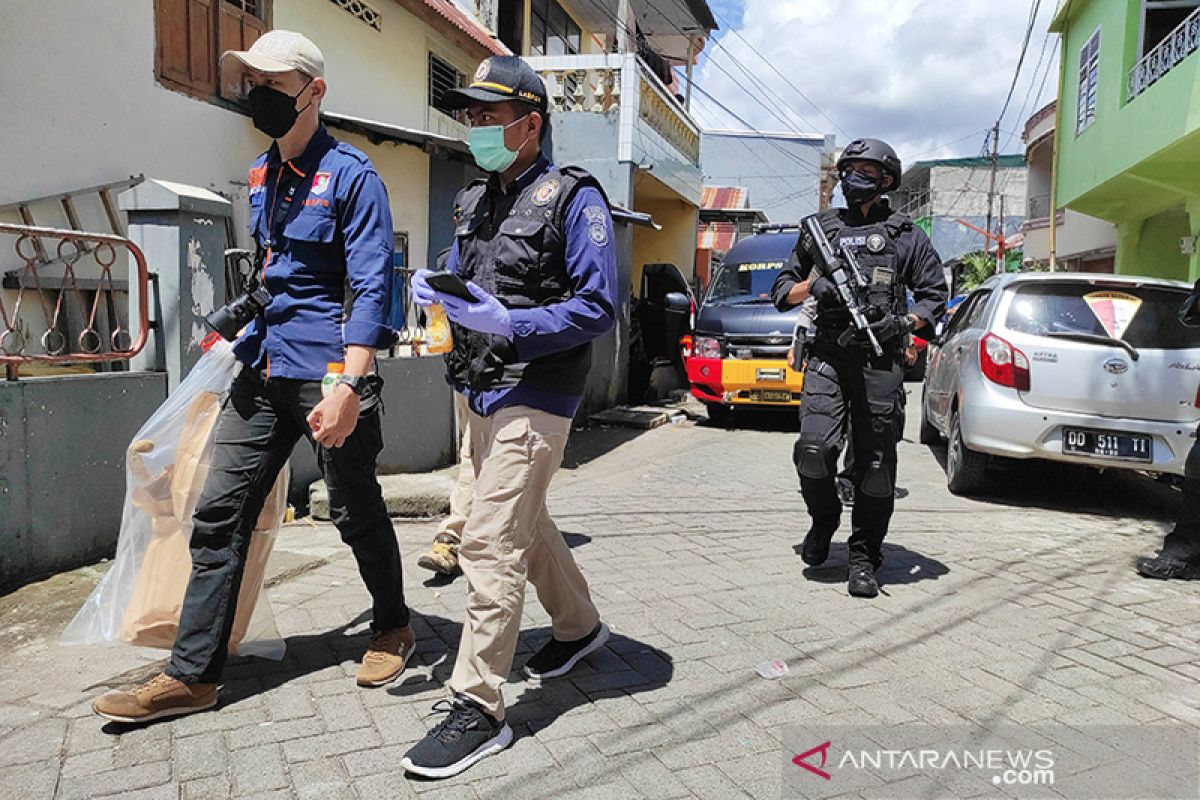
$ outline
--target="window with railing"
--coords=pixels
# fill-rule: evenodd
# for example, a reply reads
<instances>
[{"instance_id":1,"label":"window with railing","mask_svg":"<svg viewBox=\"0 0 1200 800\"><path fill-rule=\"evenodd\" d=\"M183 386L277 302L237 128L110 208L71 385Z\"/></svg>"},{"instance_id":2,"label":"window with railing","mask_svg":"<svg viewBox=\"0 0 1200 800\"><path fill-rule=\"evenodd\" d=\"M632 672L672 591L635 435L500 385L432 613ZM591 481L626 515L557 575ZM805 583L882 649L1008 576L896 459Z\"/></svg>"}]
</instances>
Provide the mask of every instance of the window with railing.
<instances>
[{"instance_id":1,"label":"window with railing","mask_svg":"<svg viewBox=\"0 0 1200 800\"><path fill-rule=\"evenodd\" d=\"M1100 41L1100 31L1098 28L1080 50L1076 135L1080 134L1094 122L1095 118L1098 84Z\"/></svg>"},{"instance_id":2,"label":"window with railing","mask_svg":"<svg viewBox=\"0 0 1200 800\"><path fill-rule=\"evenodd\" d=\"M441 101L446 92L464 87L466 83L465 75L444 59L430 51L428 58L428 102L430 107L443 113L447 113L460 122L465 123L465 112L446 112L441 109Z\"/></svg>"},{"instance_id":3,"label":"window with railing","mask_svg":"<svg viewBox=\"0 0 1200 800\"><path fill-rule=\"evenodd\" d=\"M1141 23L1141 56L1129 73L1127 80L1128 99L1133 99L1185 58L1200 48L1200 0L1143 0Z\"/></svg>"},{"instance_id":4,"label":"window with railing","mask_svg":"<svg viewBox=\"0 0 1200 800\"><path fill-rule=\"evenodd\" d=\"M579 54L581 44L581 30L556 0L531 0L530 33L530 51L532 55L544 56Z\"/></svg>"}]
</instances>

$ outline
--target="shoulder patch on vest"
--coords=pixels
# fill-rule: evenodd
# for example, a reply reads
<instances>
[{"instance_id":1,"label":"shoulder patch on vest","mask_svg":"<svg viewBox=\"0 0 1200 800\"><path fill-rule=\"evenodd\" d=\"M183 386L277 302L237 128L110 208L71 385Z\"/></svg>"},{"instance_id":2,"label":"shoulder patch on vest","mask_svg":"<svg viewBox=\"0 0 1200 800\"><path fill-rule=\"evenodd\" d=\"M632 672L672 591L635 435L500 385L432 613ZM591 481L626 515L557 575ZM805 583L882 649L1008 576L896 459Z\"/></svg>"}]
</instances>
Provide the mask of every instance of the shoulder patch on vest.
<instances>
[{"instance_id":1,"label":"shoulder patch on vest","mask_svg":"<svg viewBox=\"0 0 1200 800\"><path fill-rule=\"evenodd\" d=\"M532 196L532 203L536 206L543 207L549 204L559 192L561 185L560 181L554 178L549 178L542 182L535 190Z\"/></svg>"},{"instance_id":2,"label":"shoulder patch on vest","mask_svg":"<svg viewBox=\"0 0 1200 800\"><path fill-rule=\"evenodd\" d=\"M609 240L608 233L608 215L605 209L599 206L592 205L584 208L583 213L587 222L589 239L598 247L607 246Z\"/></svg>"}]
</instances>

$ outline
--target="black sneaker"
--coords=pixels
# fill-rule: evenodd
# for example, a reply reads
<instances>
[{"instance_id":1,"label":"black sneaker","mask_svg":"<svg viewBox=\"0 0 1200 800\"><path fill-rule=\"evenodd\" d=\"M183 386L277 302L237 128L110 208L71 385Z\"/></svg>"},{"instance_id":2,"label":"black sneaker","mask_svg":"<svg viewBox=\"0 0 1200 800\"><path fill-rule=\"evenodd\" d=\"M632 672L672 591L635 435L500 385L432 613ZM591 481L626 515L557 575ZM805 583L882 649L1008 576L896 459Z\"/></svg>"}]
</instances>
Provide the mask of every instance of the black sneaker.
<instances>
[{"instance_id":1,"label":"black sneaker","mask_svg":"<svg viewBox=\"0 0 1200 800\"><path fill-rule=\"evenodd\" d=\"M856 597L873 598L879 594L879 587L874 569L868 565L859 565L851 564L849 568L848 590L849 594Z\"/></svg>"},{"instance_id":2,"label":"black sneaker","mask_svg":"<svg viewBox=\"0 0 1200 800\"><path fill-rule=\"evenodd\" d=\"M830 523L814 521L802 544L801 551L801 557L805 564L812 566L817 566L825 562L828 557L831 540L838 527L838 519Z\"/></svg>"},{"instance_id":3,"label":"black sneaker","mask_svg":"<svg viewBox=\"0 0 1200 800\"><path fill-rule=\"evenodd\" d=\"M529 677L542 679L558 677L566 674L585 656L600 649L608 640L611 630L601 621L593 632L581 639L567 642L552 639L527 661L523 669Z\"/></svg>"},{"instance_id":4,"label":"black sneaker","mask_svg":"<svg viewBox=\"0 0 1200 800\"><path fill-rule=\"evenodd\" d=\"M1162 580L1176 579L1189 580L1200 578L1200 568L1190 562L1168 556L1160 556L1153 558L1142 558L1137 561L1137 570L1142 576Z\"/></svg>"},{"instance_id":5,"label":"black sneaker","mask_svg":"<svg viewBox=\"0 0 1200 800\"><path fill-rule=\"evenodd\" d=\"M500 752L512 743L513 729L484 712L480 706L467 698L457 695L453 700L442 700L433 706L434 712L448 712L448 716L441 721L419 742L411 748L400 761L401 767L408 772L431 778L444 778L457 775L485 757Z\"/></svg>"}]
</instances>

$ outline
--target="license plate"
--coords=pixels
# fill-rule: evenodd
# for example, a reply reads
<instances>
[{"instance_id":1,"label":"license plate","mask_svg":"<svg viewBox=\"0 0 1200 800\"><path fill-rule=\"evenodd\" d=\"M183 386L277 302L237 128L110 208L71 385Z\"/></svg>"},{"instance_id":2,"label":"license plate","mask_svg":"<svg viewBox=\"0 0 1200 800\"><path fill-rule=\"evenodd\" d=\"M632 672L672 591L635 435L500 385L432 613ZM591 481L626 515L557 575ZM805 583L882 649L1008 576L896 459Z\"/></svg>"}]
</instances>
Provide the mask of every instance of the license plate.
<instances>
[{"instance_id":1,"label":"license plate","mask_svg":"<svg viewBox=\"0 0 1200 800\"><path fill-rule=\"evenodd\" d=\"M755 401L764 402L789 402L793 399L790 391L778 391L764 390L762 391L756 391L751 393L751 399Z\"/></svg>"},{"instance_id":2,"label":"license plate","mask_svg":"<svg viewBox=\"0 0 1200 800\"><path fill-rule=\"evenodd\" d=\"M1093 456L1148 463L1152 462L1152 436L1138 434L1109 432L1084 429L1064 428L1063 433L1062 446L1064 454Z\"/></svg>"}]
</instances>

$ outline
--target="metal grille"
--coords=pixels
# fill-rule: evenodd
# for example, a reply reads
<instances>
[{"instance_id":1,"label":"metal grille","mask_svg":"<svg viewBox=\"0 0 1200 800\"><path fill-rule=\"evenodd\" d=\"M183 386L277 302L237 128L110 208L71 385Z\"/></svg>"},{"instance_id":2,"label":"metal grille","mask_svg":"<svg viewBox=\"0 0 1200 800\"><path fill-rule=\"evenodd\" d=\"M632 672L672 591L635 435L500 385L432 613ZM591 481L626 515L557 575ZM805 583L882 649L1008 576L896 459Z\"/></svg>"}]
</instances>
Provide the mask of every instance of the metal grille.
<instances>
[{"instance_id":1,"label":"metal grille","mask_svg":"<svg viewBox=\"0 0 1200 800\"><path fill-rule=\"evenodd\" d=\"M1128 99L1132 100L1169 71L1186 57L1200 48L1200 7L1190 15L1137 63L1129 73L1127 81Z\"/></svg>"},{"instance_id":2,"label":"metal grille","mask_svg":"<svg viewBox=\"0 0 1200 800\"><path fill-rule=\"evenodd\" d=\"M428 75L428 100L430 107L441 111L441 101L445 93L451 90L464 87L466 83L465 75L444 59L431 52L429 56ZM451 115L460 121L464 121L465 117L462 111Z\"/></svg>"},{"instance_id":3,"label":"metal grille","mask_svg":"<svg viewBox=\"0 0 1200 800\"><path fill-rule=\"evenodd\" d=\"M338 6L376 31L381 31L381 17L380 12L361 0L329 0L334 4Z\"/></svg>"}]
</instances>

